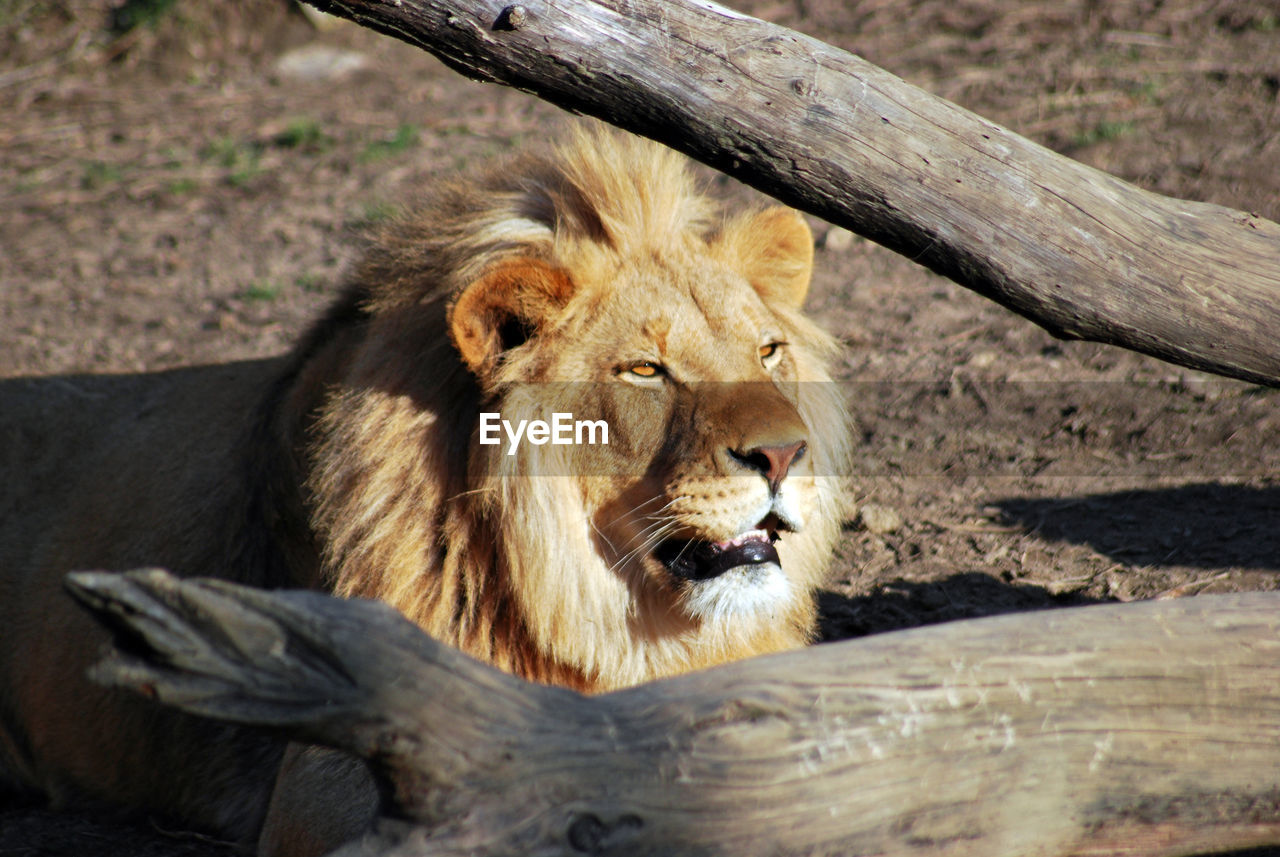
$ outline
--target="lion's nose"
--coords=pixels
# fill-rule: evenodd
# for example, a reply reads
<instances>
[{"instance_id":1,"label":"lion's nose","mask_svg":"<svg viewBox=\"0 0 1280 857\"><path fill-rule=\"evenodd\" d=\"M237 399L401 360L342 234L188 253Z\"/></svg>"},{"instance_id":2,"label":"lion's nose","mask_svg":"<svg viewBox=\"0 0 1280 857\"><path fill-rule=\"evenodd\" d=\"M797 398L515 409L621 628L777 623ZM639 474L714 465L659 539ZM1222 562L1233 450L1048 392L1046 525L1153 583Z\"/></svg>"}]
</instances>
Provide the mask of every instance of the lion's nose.
<instances>
[{"instance_id":1,"label":"lion's nose","mask_svg":"<svg viewBox=\"0 0 1280 857\"><path fill-rule=\"evenodd\" d=\"M770 446L759 446L743 451L729 449L731 458L764 475L769 484L772 493L777 493L792 464L804 454L807 442L801 440L788 445Z\"/></svg>"}]
</instances>

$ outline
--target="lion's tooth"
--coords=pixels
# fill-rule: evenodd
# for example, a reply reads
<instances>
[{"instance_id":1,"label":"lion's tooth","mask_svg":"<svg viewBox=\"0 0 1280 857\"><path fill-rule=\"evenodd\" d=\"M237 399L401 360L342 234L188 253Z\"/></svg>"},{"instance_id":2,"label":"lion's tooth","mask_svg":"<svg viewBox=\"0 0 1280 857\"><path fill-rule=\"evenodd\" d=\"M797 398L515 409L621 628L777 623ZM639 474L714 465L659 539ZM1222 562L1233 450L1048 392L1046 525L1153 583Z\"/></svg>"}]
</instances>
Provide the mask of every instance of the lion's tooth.
<instances>
[{"instance_id":1,"label":"lion's tooth","mask_svg":"<svg viewBox=\"0 0 1280 857\"><path fill-rule=\"evenodd\" d=\"M724 549L728 549L734 547L739 547L750 541L770 541L768 532L763 530L751 530L740 535L726 542L717 543L717 547Z\"/></svg>"}]
</instances>

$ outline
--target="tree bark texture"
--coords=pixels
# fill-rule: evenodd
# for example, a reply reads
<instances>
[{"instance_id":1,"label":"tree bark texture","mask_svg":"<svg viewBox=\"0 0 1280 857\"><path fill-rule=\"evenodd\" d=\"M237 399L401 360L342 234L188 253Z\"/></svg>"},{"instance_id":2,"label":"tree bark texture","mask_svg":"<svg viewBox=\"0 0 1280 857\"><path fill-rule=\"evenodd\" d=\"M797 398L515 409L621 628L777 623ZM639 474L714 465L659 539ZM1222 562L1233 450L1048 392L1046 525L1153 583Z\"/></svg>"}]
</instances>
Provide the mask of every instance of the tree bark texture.
<instances>
[{"instance_id":1,"label":"tree bark texture","mask_svg":"<svg viewBox=\"0 0 1280 857\"><path fill-rule=\"evenodd\" d=\"M596 697L522 682L441 645L385 606L303 592L268 593L216 582L181 581L160 572L72 575L68 585L116 631L118 651L96 669L99 680L138 690L190 712L283 729L288 736L345 749L367 758L390 801L379 829L341 855L856 855L1181 855L1280 843L1280 593L1254 593L1031 613L928 627L747 661Z\"/></svg>"},{"instance_id":2,"label":"tree bark texture","mask_svg":"<svg viewBox=\"0 0 1280 857\"><path fill-rule=\"evenodd\" d=\"M307 0L322 9L422 47L467 76L513 85L574 111L590 114L672 146L795 206L860 233L1028 317L1059 337L1113 343L1187 366L1262 383L1280 382L1280 226L1249 213L1152 194L1066 158L911 85L845 51L703 0L351 0Z\"/></svg>"}]
</instances>

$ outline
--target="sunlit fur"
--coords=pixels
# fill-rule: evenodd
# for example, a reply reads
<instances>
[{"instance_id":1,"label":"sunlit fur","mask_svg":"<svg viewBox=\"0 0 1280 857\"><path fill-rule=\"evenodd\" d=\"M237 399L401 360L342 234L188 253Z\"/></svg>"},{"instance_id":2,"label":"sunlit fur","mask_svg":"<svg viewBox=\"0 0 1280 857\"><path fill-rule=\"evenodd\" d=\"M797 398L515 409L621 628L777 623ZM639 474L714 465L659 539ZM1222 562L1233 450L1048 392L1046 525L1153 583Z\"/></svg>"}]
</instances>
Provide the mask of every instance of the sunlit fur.
<instances>
[{"instance_id":1,"label":"sunlit fur","mask_svg":"<svg viewBox=\"0 0 1280 857\"><path fill-rule=\"evenodd\" d=\"M587 128L547 156L518 159L482 178L452 185L375 237L355 280L369 319L320 413L308 484L323 556L325 583L341 595L384 598L436 636L500 667L536 680L596 691L808 642L814 625L813 591L828 561L844 505L839 475L848 454L846 417L823 367L834 346L797 308L808 286L813 245L801 218L783 208L726 218L699 191L682 158L655 144ZM729 539L770 503L763 479L726 475L711 455L772 409L768 401L737 407L732 387L713 393L715 421L670 419L658 427L640 417L664 394L618 380L619 343L657 350L700 381L757 382L764 397L790 397L809 432L809 454L783 486L784 500L804 519L802 532L783 534L781 570L743 570L697 585L671 578L648 553L662 537L674 533ZM613 411L611 446L521 446L517 456L476 442L479 411L583 413L593 407ZM771 375L756 370L759 331L759 318L787 342L785 363ZM489 310L519 313L531 337L514 348L495 347ZM740 306L743 320L700 317L698 308ZM639 478L659 450L665 450L659 473ZM719 339L705 344L680 332L705 329Z\"/></svg>"}]
</instances>

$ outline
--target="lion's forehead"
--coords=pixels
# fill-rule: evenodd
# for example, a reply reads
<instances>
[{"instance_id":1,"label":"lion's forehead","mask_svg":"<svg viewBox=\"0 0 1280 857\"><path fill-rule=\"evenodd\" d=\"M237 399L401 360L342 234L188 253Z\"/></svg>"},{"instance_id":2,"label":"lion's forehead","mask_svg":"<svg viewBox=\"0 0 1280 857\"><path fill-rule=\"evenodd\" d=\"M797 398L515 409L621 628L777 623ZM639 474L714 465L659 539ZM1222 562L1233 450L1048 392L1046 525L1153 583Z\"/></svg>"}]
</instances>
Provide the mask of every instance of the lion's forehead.
<instances>
[{"instance_id":1,"label":"lion's forehead","mask_svg":"<svg viewBox=\"0 0 1280 857\"><path fill-rule=\"evenodd\" d=\"M634 345L641 341L658 346L660 351L715 352L727 345L738 343L753 347L763 334L774 329L780 334L782 325L743 277L720 266L704 265L682 270L659 268L652 270L624 270L601 287L582 321L586 327L605 328L616 343Z\"/></svg>"}]
</instances>

